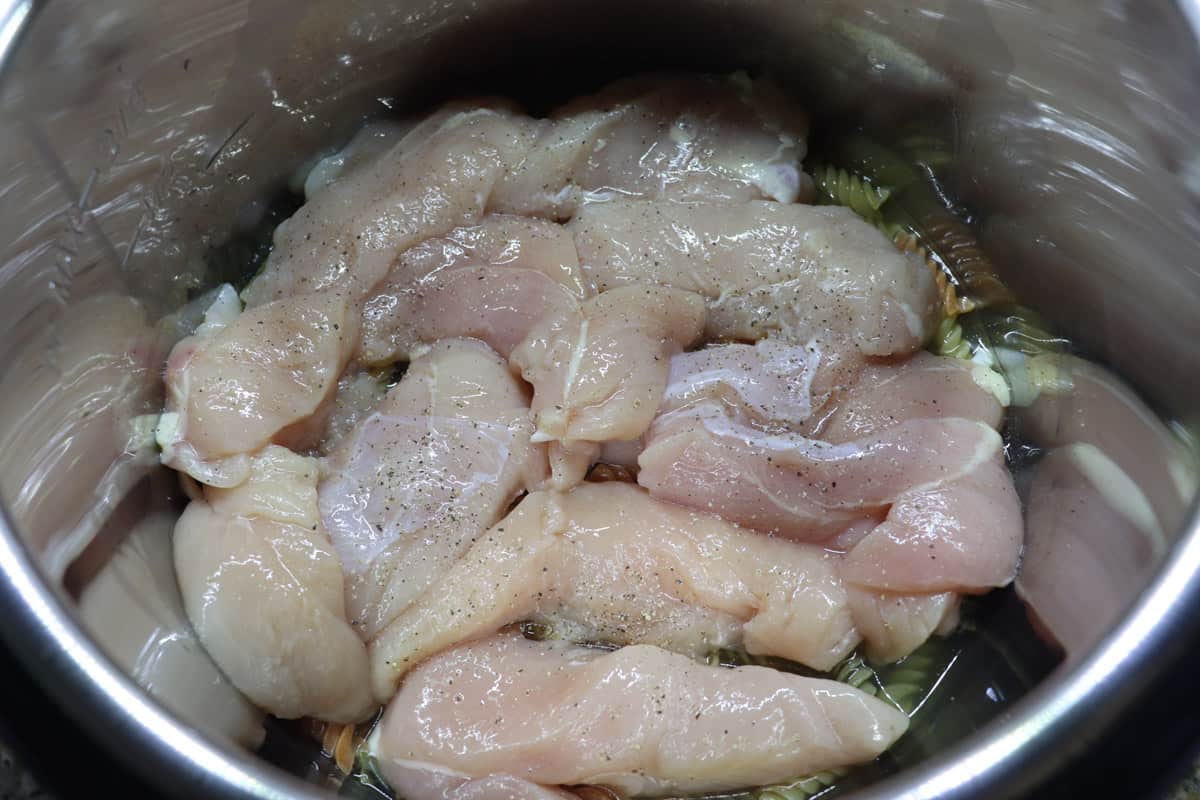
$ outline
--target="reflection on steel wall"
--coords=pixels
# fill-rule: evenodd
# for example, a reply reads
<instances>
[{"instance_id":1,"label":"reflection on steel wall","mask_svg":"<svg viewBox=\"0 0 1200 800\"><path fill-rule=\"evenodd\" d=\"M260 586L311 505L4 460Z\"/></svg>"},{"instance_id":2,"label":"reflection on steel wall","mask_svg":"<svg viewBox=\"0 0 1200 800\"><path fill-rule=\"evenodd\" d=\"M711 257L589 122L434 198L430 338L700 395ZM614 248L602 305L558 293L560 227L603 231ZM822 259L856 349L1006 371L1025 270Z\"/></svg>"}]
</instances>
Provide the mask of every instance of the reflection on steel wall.
<instances>
[{"instance_id":1,"label":"reflection on steel wall","mask_svg":"<svg viewBox=\"0 0 1200 800\"><path fill-rule=\"evenodd\" d=\"M1130 380L1159 409L1187 423L1200 386L1200 183L1200 68L1190 30L1170 2L1063 0L1029 3L946 0L898 10L888 3L697 0L684 15L668 1L574 3L568 20L551 0L352 2L54 1L42 8L0 94L0 490L30 544L56 579L82 554L78 575L104 574L109 555L138 545L111 516L131 490L141 492L145 515L170 511L173 491L146 478L155 461L145 422L160 403L159 366L169 345L187 328L188 315L170 315L204 288L212 245L257 223L271 194L316 157L341 144L365 117L418 106L458 87L527 88L531 103L647 65L727 69L767 65L824 113L852 115L890 131L915 118L943 122L956 158L948 181L978 216L984 242L1018 293ZM1074 651L1090 643L1134 595L1164 553L1195 488L1193 466L1164 427L1116 380L1096 367L1063 365L1082 393L1043 397L1025 412L1039 444L1056 450L1033 475L1030 502L1031 551L1045 557L1021 582L1043 625ZM122 664L133 665L129 652L187 628L165 611L151 633L100 632ZM227 713L213 724L247 739L245 721L215 677ZM1064 545L1096 555L1090 571L1056 559ZM1083 502L1092 516L1082 529L1067 525L1070 505ZM1106 596L1088 599L1097 575L1112 575ZM111 602L134 602L133 593L108 592Z\"/></svg>"}]
</instances>

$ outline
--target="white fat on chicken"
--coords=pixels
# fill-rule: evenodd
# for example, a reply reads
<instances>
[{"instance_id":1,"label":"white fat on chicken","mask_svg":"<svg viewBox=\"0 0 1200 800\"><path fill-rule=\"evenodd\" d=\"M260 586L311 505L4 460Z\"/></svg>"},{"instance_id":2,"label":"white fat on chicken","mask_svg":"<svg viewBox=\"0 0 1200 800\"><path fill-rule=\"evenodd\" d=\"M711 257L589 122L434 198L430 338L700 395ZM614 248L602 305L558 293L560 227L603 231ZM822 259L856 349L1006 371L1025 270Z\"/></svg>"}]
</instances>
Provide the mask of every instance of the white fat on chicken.
<instances>
[{"instance_id":1,"label":"white fat on chicken","mask_svg":"<svg viewBox=\"0 0 1200 800\"><path fill-rule=\"evenodd\" d=\"M159 439L163 449L162 462L206 484L229 488L242 482L250 474L252 453L273 442L300 449L318 443L311 436L324 430L323 419L310 424L332 397L355 339L351 316L340 293L302 294L236 313L236 297L230 315L217 322L211 319L173 348L166 365L167 415L170 425L160 425Z\"/></svg>"},{"instance_id":2,"label":"white fat on chicken","mask_svg":"<svg viewBox=\"0 0 1200 800\"><path fill-rule=\"evenodd\" d=\"M627 197L738 202L758 198L790 203L811 198L812 185L799 166L806 152L807 118L768 81L689 75L651 75L620 81L591 96L580 97L553 113L523 162L514 165L493 200L497 210L556 219L569 219L582 205Z\"/></svg>"},{"instance_id":3,"label":"white fat on chicken","mask_svg":"<svg viewBox=\"0 0 1200 800\"><path fill-rule=\"evenodd\" d=\"M313 717L331 722L352 723L368 718L376 706L369 690L366 649L349 624L345 612L342 569L321 520L317 505L318 462L270 445L252 458L247 480L234 489L206 488L203 497L190 503L176 525L174 536L175 568L188 617L205 648L238 689L263 709L281 718Z\"/></svg>"},{"instance_id":4,"label":"white fat on chicken","mask_svg":"<svg viewBox=\"0 0 1200 800\"><path fill-rule=\"evenodd\" d=\"M553 223L506 215L488 215L480 225L456 229L444 237L431 238L404 252L364 305L362 341L359 346L359 359L366 363L388 363L409 358L412 353L440 338L470 336L482 340L506 358L538 319L548 313L573 310L590 292L583 282L571 236L560 226Z\"/></svg>"},{"instance_id":5,"label":"white fat on chicken","mask_svg":"<svg viewBox=\"0 0 1200 800\"><path fill-rule=\"evenodd\" d=\"M918 257L900 252L886 237L847 208L794 205L757 201L734 205L617 200L584 206L569 225L574 233L581 266L598 291L647 282L700 293L710 304L705 338L755 341L771 334L787 342L802 345L814 340L851 343L865 356L904 355L918 350L935 323L937 295L929 269Z\"/></svg>"},{"instance_id":6,"label":"white fat on chicken","mask_svg":"<svg viewBox=\"0 0 1200 800\"><path fill-rule=\"evenodd\" d=\"M371 643L374 689L380 700L390 696L402 675L425 658L463 640L484 636L522 619L548 622L571 632L570 637L616 644L649 643L698 657L720 647L743 648L751 653L782 656L820 670L830 669L860 641L838 573L839 555L818 548L742 530L718 517L655 501L639 488L625 483L583 484L567 494L533 492L487 533L429 589Z\"/></svg>"},{"instance_id":7,"label":"white fat on chicken","mask_svg":"<svg viewBox=\"0 0 1200 800\"><path fill-rule=\"evenodd\" d=\"M416 800L448 796L425 791L429 773L437 771L460 783L493 775L540 785L600 785L627 797L710 794L767 784L872 760L906 731L909 720L890 705L845 684L752 666L731 669L704 665L652 646L632 646L609 652L557 642L533 642L510 633L461 646L426 661L406 681L383 718L374 752L384 776L401 795Z\"/></svg>"},{"instance_id":8,"label":"white fat on chicken","mask_svg":"<svg viewBox=\"0 0 1200 800\"><path fill-rule=\"evenodd\" d=\"M593 442L636 439L646 431L655 416L668 380L670 357L697 342L703 329L705 312L703 299L694 293L643 284L605 292L567 312L553 312L539 321L512 354L511 361L534 388L533 407L537 425L536 440L572 442L579 440Z\"/></svg>"},{"instance_id":9,"label":"white fat on chicken","mask_svg":"<svg viewBox=\"0 0 1200 800\"><path fill-rule=\"evenodd\" d=\"M510 374L506 362L483 343L468 339L443 340L414 362L378 408L355 427L331 455L319 491L321 512L347 575L347 603L352 622L366 640L372 637L440 577L480 535L501 517L517 494L544 481L547 461L542 448L531 444L532 422L525 388Z\"/></svg>"}]
</instances>

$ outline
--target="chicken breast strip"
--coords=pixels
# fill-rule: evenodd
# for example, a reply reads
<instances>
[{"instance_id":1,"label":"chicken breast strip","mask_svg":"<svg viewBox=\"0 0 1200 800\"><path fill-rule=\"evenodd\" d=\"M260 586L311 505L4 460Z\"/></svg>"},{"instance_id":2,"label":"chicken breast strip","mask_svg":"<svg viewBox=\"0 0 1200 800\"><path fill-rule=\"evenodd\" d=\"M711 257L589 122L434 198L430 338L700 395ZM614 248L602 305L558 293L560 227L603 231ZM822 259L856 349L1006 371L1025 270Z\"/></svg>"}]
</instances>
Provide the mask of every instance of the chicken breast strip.
<instances>
[{"instance_id":1,"label":"chicken breast strip","mask_svg":"<svg viewBox=\"0 0 1200 800\"><path fill-rule=\"evenodd\" d=\"M403 674L426 658L458 642L487 635L521 619L549 621L573 638L618 644L649 643L698 657L722 646L789 658L819 670L830 669L860 641L837 570L839 556L816 548L739 529L717 517L655 501L635 486L621 483L585 484L564 495L538 492L527 496L509 516L488 531L430 590L401 614L371 644L374 689L381 701L390 697Z\"/></svg>"},{"instance_id":2,"label":"chicken breast strip","mask_svg":"<svg viewBox=\"0 0 1200 800\"><path fill-rule=\"evenodd\" d=\"M368 718L376 706L368 686L366 649L348 623L344 607L342 569L318 513L316 488L319 470L316 460L271 445L252 459L249 478L234 489L207 488L204 497L190 503L176 525L174 536L175 567L186 612L204 647L238 689L263 709L283 719L309 716L332 722L353 723Z\"/></svg>"},{"instance_id":3,"label":"chicken breast strip","mask_svg":"<svg viewBox=\"0 0 1200 800\"><path fill-rule=\"evenodd\" d=\"M230 288L213 305L221 306L195 334L179 342L172 350L166 365L167 413L159 433L163 463L209 485L229 488L247 479L251 465L250 455L272 442L300 447L315 445L316 441L299 441L310 428L304 425L332 398L354 339L345 304L335 295L302 295L239 313L240 304Z\"/></svg>"},{"instance_id":4,"label":"chicken breast strip","mask_svg":"<svg viewBox=\"0 0 1200 800\"><path fill-rule=\"evenodd\" d=\"M705 339L755 341L771 334L788 343L804 345L815 339L827 345L851 342L863 356L905 355L919 350L935 322L937 296L928 267L912 254L901 253L886 237L847 208L752 201L736 205L615 200L609 203L585 205L570 223L583 270L598 291L647 282L703 294L709 305Z\"/></svg>"},{"instance_id":5,"label":"chicken breast strip","mask_svg":"<svg viewBox=\"0 0 1200 800\"><path fill-rule=\"evenodd\" d=\"M549 222L505 215L489 215L477 226L455 229L446 236L427 240L403 253L384 281L374 289L363 310L363 332L357 358L366 363L387 363L408 359L437 339L453 337L478 337L506 358L539 318L549 313L573 311L584 298L593 294L583 280L572 239L563 227Z\"/></svg>"},{"instance_id":6,"label":"chicken breast strip","mask_svg":"<svg viewBox=\"0 0 1200 800\"><path fill-rule=\"evenodd\" d=\"M693 293L654 286L631 286L606 292L567 312L553 312L539 321L511 355L511 361L534 388L532 405L537 424L536 440L570 443L636 439L647 430L659 406L668 378L670 357L697 341L703 328L705 311L702 299Z\"/></svg>"},{"instance_id":7,"label":"chicken breast strip","mask_svg":"<svg viewBox=\"0 0 1200 800\"><path fill-rule=\"evenodd\" d=\"M360 303L390 269L396 258L408 248L458 227L479 224L485 210L564 221L583 203L613 196L656 198L720 197L735 200L772 197L787 203L798 199L804 179L798 165L804 156L807 121L765 82L690 76L659 76L620 82L564 108L547 119L533 119L499 103L450 103L414 126L401 126L391 136L372 127L362 134L370 140L348 147L350 166L339 180L314 179L311 200L275 232L275 247L263 272L244 293L248 306L336 286Z\"/></svg>"},{"instance_id":8,"label":"chicken breast strip","mask_svg":"<svg viewBox=\"0 0 1200 800\"><path fill-rule=\"evenodd\" d=\"M569 198L573 208L586 191L610 191L652 197L670 195L682 186L711 188L722 186L735 194L761 196L760 184L791 200L795 192L778 186L797 181L804 131L788 132L781 104L749 85L680 78L673 88L633 82L596 97L597 108L581 107L552 120L535 120L497 104L472 107L451 103L415 126L401 126L393 133L371 130L370 139L349 156L341 180L313 179L310 200L275 231L273 250L262 272L242 294L250 311L214 338L183 341L171 356L168 380L173 427L167 463L213 485L233 486L247 477L246 455L272 441L293 445L287 433L327 405L338 378L357 348L363 306L403 252L424 242L479 223L488 209L528 212L547 198ZM533 273L499 276L484 266L478 302L500 314L472 326L446 315L439 303L422 294L408 324L423 328L401 335L375 323L362 356L369 361L383 361L400 349L443 335L479 335L505 350L519 337L533 312L506 308L515 295L508 285L522 283L519 300L531 293L554 305L570 301ZM461 293L469 273L452 272L434 279L435 294ZM387 293L369 309L368 323L388 317ZM644 141L648 125L666 138L653 146ZM397 279L407 287L416 278L402 269ZM716 106L709 90L727 86ZM285 392L272 391L279 381L290 382ZM193 396L211 393L214 403Z\"/></svg>"},{"instance_id":9,"label":"chicken breast strip","mask_svg":"<svg viewBox=\"0 0 1200 800\"><path fill-rule=\"evenodd\" d=\"M816 350L797 348L764 351L762 343L753 348L731 344L680 357L662 414L654 423L639 461L638 481L656 497L711 512L765 532L850 549L843 573L853 584L888 593L977 592L1008 583L1015 573L1022 537L1019 503L1002 460L1002 441L993 429L1001 419L1001 407L972 364L922 353L909 359L866 364L848 384L814 396L811 377L823 368Z\"/></svg>"},{"instance_id":10,"label":"chicken breast strip","mask_svg":"<svg viewBox=\"0 0 1200 800\"><path fill-rule=\"evenodd\" d=\"M461 646L428 661L411 674L385 714L376 750L383 773L397 791L413 800L428 798L414 779L434 766L461 781L499 774L542 785L599 784L631 797L715 793L765 784L870 760L891 745L907 728L908 719L895 708L847 685L751 666L734 669L705 666L652 646L630 646L611 652L571 646L563 642L533 642L510 633Z\"/></svg>"},{"instance_id":11,"label":"chicken breast strip","mask_svg":"<svg viewBox=\"0 0 1200 800\"><path fill-rule=\"evenodd\" d=\"M729 418L721 407L710 402L668 414L656 421L639 460L638 482L657 498L717 514L748 527L801 541L825 542L858 520L882 514L904 493L938 487L970 473L1001 453L1001 439L990 427L969 419L910 419L859 440L836 444L791 433L767 433Z\"/></svg>"},{"instance_id":12,"label":"chicken breast strip","mask_svg":"<svg viewBox=\"0 0 1200 800\"><path fill-rule=\"evenodd\" d=\"M789 204L812 197L812 183L799 168L806 151L807 118L767 80L748 80L745 76L649 75L618 81L594 95L577 98L553 113L524 161L514 165L493 199L495 210L560 220L569 219L587 204L632 197L678 201L719 200L731 203L763 198Z\"/></svg>"},{"instance_id":13,"label":"chicken breast strip","mask_svg":"<svg viewBox=\"0 0 1200 800\"><path fill-rule=\"evenodd\" d=\"M506 362L483 343L469 339L441 340L415 362L374 413L357 425L328 459L329 476L319 486L320 511L347 574L347 605L353 623L365 640L371 638L439 578L506 510L518 493L541 483L547 470L544 448L531 444L532 424L525 388L509 373Z\"/></svg>"}]
</instances>

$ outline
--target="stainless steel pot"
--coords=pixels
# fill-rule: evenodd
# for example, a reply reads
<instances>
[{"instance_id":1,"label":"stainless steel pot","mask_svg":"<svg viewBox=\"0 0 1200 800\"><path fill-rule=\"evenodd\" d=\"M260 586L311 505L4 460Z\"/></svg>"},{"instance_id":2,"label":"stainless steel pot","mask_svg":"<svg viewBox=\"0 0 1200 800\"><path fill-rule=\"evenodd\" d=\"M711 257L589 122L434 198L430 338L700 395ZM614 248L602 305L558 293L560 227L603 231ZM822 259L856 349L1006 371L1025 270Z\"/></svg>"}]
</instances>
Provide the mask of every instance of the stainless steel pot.
<instances>
[{"instance_id":1,"label":"stainless steel pot","mask_svg":"<svg viewBox=\"0 0 1200 800\"><path fill-rule=\"evenodd\" d=\"M1136 396L1104 370L1077 363L1066 392L1036 400L1021 412L1023 426L1067 467L1030 474L1030 548L1021 587L1041 625L1066 646L1065 662L1029 696L956 746L855 796L920 798L1007 797L1041 786L1131 717L1200 639L1200 521L1195 510L1195 465L1185 444L1200 396L1200 6L1195 0L928 1L916 4L704 0L558 3L547 0L311 0L127 0L3 0L0 9L0 482L5 512L0 531L0 634L47 692L101 743L168 793L250 798L315 796L315 791L239 748L260 738L259 719L204 656L182 618L170 565L169 530L178 501L170 481L157 472L146 425L160 401L157 382L164 351L187 323L186 301L212 283L215 246L262 221L269 199L316 157L341 144L363 118L467 88L522 94L534 103L610 76L650 67L769 68L825 113L859 117L887 130L915 117L947 124L958 156L950 185L977 215L982 240L1019 294L1137 388ZM1072 501L1091 514L1086 530L1069 528Z\"/></svg>"}]
</instances>

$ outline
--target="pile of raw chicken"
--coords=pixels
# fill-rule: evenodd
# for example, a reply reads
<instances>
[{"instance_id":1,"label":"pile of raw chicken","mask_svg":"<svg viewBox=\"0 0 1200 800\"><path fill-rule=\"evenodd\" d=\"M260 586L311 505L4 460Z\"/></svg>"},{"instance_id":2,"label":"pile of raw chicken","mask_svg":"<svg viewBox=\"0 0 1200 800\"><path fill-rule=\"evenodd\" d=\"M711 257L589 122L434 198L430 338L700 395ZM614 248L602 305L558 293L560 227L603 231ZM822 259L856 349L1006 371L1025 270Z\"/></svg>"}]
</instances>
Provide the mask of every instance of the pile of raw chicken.
<instances>
[{"instance_id":1,"label":"pile of raw chicken","mask_svg":"<svg viewBox=\"0 0 1200 800\"><path fill-rule=\"evenodd\" d=\"M406 799L563 797L569 786L600 785L626 797L711 793L764 784L873 759L906 731L905 715L848 685L759 667L710 667L704 656L721 648L784 658L824 672L859 647L878 662L894 661L955 624L958 599L1011 581L1023 539L1020 510L996 430L1004 410L972 365L921 351L937 319L937 293L927 266L845 208L808 206L813 183L802 171L807 121L766 83L737 78L654 77L626 81L537 119L496 101L452 104L413 124L374 124L308 176L305 205L277 229L270 260L240 297L224 288L195 334L176 346L167 365L168 411L160 428L164 462L183 473L192 499L174 532L177 575L191 622L216 662L248 697L273 715L355 723L388 706L372 745L386 779ZM553 628L551 640L523 638L518 622Z\"/></svg>"}]
</instances>

